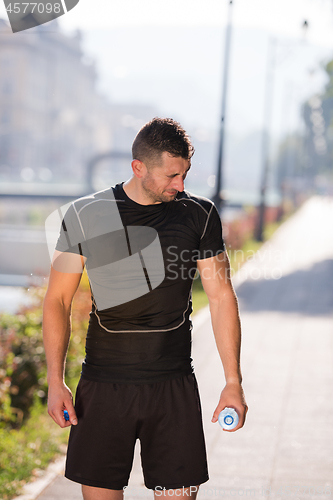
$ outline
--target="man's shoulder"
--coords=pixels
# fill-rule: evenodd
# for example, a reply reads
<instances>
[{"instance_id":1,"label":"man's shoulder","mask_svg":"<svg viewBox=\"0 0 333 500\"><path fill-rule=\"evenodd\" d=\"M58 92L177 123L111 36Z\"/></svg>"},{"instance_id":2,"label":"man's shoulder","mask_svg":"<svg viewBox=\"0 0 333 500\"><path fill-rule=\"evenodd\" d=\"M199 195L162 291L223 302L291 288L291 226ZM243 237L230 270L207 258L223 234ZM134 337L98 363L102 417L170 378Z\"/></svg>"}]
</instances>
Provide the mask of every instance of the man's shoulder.
<instances>
[{"instance_id":1,"label":"man's shoulder","mask_svg":"<svg viewBox=\"0 0 333 500\"><path fill-rule=\"evenodd\" d=\"M86 227L86 223L91 225L104 216L114 223L116 230L120 225L120 217L117 204L118 198L116 194L117 190L117 186L92 193L79 198L70 203L69 207L65 215L65 220L77 220Z\"/></svg>"},{"instance_id":2,"label":"man's shoulder","mask_svg":"<svg viewBox=\"0 0 333 500\"><path fill-rule=\"evenodd\" d=\"M176 197L175 201L182 202L190 202L189 205L192 209L202 211L208 215L214 206L214 203L209 199L203 196L197 195L188 191L184 190L183 192L178 193L177 197Z\"/></svg>"},{"instance_id":3,"label":"man's shoulder","mask_svg":"<svg viewBox=\"0 0 333 500\"><path fill-rule=\"evenodd\" d=\"M110 187L103 190L92 193L79 198L73 201L71 204L78 213L84 208L89 206L99 201L115 201L115 197L114 192L115 187Z\"/></svg>"},{"instance_id":4,"label":"man's shoulder","mask_svg":"<svg viewBox=\"0 0 333 500\"><path fill-rule=\"evenodd\" d=\"M90 238L123 228L118 208L115 189L113 186L108 188L79 198L71 203L65 215L64 221L66 226L71 225L76 228L80 227L86 238Z\"/></svg>"}]
</instances>

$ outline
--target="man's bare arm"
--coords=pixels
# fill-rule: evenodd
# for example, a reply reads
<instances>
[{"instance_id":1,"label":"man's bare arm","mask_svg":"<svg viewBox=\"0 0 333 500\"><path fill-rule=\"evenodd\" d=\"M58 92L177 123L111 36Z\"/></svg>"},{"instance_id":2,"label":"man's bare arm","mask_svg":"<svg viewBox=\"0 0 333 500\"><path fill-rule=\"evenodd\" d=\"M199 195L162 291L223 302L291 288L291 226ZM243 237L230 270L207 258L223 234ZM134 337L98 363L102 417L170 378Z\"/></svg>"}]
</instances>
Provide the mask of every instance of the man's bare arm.
<instances>
[{"instance_id":1,"label":"man's bare arm","mask_svg":"<svg viewBox=\"0 0 333 500\"><path fill-rule=\"evenodd\" d=\"M226 252L210 259L198 260L198 268L204 289L208 297L213 330L218 350L224 369L226 384L221 394L220 400L213 414L212 422L217 422L219 413L226 407L232 407L236 409L239 416L239 424L230 433L240 428L244 425L247 408L242 387L242 377L240 364L241 330L237 298L231 283L230 276L230 266L228 257Z\"/></svg>"},{"instance_id":2,"label":"man's bare arm","mask_svg":"<svg viewBox=\"0 0 333 500\"><path fill-rule=\"evenodd\" d=\"M59 272L52 265L50 274L48 288L45 297L43 307L43 339L46 356L48 373L47 377L49 389L48 392L48 413L59 426L64 427L77 423L77 419L72 401L72 393L65 383L64 379L65 363L71 332L70 318L72 301L81 279L82 273ZM71 254L70 258L76 260L76 271L80 266L83 270L84 260L80 255ZM70 419L67 423L64 419L63 412L64 408L68 411Z\"/></svg>"}]
</instances>

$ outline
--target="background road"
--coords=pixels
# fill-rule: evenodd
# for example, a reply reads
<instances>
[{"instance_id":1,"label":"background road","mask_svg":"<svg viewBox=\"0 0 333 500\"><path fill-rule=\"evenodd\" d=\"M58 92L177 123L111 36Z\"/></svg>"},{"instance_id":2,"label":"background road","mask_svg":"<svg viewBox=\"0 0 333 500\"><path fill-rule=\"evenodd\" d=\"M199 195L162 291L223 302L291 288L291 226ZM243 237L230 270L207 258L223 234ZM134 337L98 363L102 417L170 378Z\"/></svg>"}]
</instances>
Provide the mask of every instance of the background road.
<instances>
[{"instance_id":1,"label":"background road","mask_svg":"<svg viewBox=\"0 0 333 500\"><path fill-rule=\"evenodd\" d=\"M249 408L246 425L236 433L223 432L218 423L212 425L211 418L224 384L222 367L216 349L207 308L195 316L193 336L193 357L201 396L209 464L210 480L201 486L198 498L289 498L301 500L312 498L333 498L333 246L333 201L326 198L312 198L297 213L281 226L270 241L265 244L254 260L247 262L234 279L240 306L243 333L242 352L243 384ZM62 498L81 499L81 486L66 479L59 474L39 496L38 500L53 500ZM153 498L152 493L143 486L138 449L137 450L126 498Z\"/></svg>"}]
</instances>

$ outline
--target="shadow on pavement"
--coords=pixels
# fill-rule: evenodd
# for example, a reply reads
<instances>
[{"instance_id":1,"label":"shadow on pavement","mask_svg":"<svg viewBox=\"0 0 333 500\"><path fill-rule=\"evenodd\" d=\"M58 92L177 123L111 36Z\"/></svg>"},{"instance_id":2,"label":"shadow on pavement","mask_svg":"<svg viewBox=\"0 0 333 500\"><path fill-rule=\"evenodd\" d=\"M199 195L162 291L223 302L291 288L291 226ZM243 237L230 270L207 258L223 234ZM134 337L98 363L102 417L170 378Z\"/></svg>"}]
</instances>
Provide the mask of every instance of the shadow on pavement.
<instances>
[{"instance_id":1,"label":"shadow on pavement","mask_svg":"<svg viewBox=\"0 0 333 500\"><path fill-rule=\"evenodd\" d=\"M253 312L260 311L276 311L288 313L298 313L310 316L329 315L333 315L333 259L328 259L317 263L307 270L300 270L282 277L276 280L250 280L243 283L237 288L237 295L239 300L240 312L249 311Z\"/></svg>"}]
</instances>

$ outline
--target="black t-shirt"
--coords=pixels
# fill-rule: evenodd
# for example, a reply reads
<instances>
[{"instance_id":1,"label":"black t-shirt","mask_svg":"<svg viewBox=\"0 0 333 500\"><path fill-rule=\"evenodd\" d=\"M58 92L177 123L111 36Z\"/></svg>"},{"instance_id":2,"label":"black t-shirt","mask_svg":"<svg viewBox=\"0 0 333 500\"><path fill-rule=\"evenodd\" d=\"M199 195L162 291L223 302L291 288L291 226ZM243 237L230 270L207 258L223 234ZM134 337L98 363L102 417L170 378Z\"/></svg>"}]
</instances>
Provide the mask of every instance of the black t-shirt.
<instances>
[{"instance_id":1,"label":"black t-shirt","mask_svg":"<svg viewBox=\"0 0 333 500\"><path fill-rule=\"evenodd\" d=\"M151 380L162 380L192 371L191 362L191 324L190 315L192 311L191 292L192 284L196 274L197 260L212 257L224 251L220 217L213 203L205 198L193 195L186 191L178 194L175 200L152 205L140 205L127 196L121 183L114 187L77 200L70 207L65 215L56 249L62 252L80 253L87 258L86 265L92 292L92 306L86 343L86 357L83 365L82 376L93 380L139 382Z\"/></svg>"}]
</instances>

